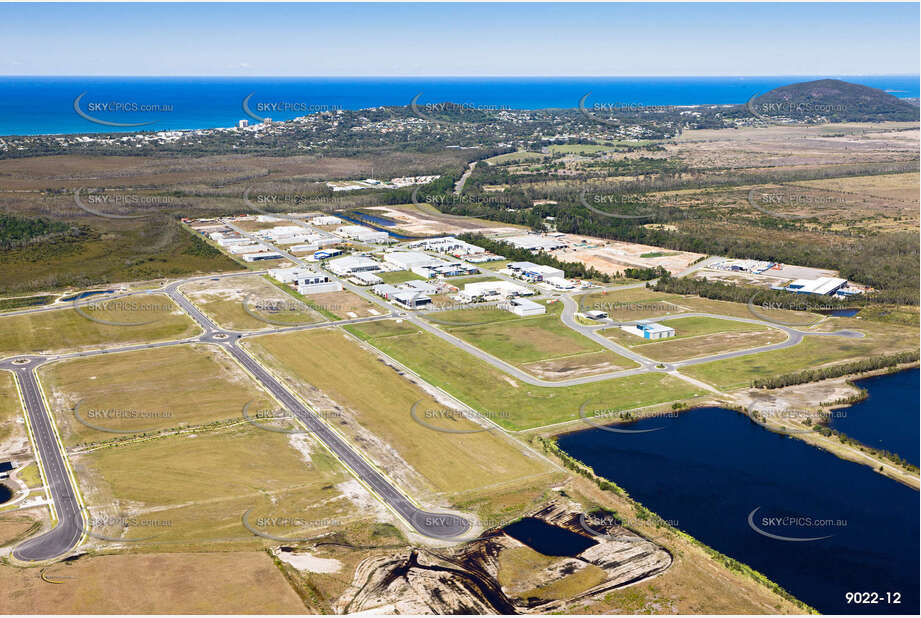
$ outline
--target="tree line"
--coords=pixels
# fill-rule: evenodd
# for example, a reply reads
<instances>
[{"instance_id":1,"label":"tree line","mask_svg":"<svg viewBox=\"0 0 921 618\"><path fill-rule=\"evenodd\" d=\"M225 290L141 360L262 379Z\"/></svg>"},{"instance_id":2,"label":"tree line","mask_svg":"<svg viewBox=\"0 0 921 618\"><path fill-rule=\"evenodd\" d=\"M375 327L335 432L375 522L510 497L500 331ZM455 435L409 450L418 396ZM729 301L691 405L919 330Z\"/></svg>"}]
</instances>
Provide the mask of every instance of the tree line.
<instances>
[{"instance_id":1,"label":"tree line","mask_svg":"<svg viewBox=\"0 0 921 618\"><path fill-rule=\"evenodd\" d=\"M919 357L918 349L889 355L882 355L821 368L809 369L798 372L767 378L754 379L751 387L765 389L773 389L819 381L854 374L872 371L918 361Z\"/></svg>"}]
</instances>

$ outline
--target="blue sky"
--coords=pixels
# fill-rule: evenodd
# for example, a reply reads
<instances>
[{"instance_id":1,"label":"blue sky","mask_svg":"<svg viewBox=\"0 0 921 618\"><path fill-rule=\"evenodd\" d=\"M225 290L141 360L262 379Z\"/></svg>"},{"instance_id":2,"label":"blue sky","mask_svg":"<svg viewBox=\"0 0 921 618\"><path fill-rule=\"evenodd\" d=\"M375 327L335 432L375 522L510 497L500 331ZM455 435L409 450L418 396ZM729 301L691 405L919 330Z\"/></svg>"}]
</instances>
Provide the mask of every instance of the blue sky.
<instances>
[{"instance_id":1,"label":"blue sky","mask_svg":"<svg viewBox=\"0 0 921 618\"><path fill-rule=\"evenodd\" d=\"M858 75L919 73L919 4L842 3L790 4L679 4L158 4L2 4L0 12L0 75L424 76L493 75L549 76L754 75Z\"/></svg>"}]
</instances>

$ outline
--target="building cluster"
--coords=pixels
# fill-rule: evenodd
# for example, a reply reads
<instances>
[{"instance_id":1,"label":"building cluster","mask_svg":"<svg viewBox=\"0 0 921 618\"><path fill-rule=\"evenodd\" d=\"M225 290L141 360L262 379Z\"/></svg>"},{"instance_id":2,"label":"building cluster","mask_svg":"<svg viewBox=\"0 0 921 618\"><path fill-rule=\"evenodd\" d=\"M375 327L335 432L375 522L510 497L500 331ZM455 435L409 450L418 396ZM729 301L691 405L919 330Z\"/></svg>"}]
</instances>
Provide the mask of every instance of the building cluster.
<instances>
[{"instance_id":1,"label":"building cluster","mask_svg":"<svg viewBox=\"0 0 921 618\"><path fill-rule=\"evenodd\" d=\"M555 291L565 291L572 290L577 287L576 283L565 278L565 274L562 269L530 262L511 262L501 272L539 286L545 289Z\"/></svg>"},{"instance_id":2,"label":"building cluster","mask_svg":"<svg viewBox=\"0 0 921 618\"><path fill-rule=\"evenodd\" d=\"M339 291L343 289L341 283L324 274L305 268L297 267L269 269L267 274L279 282L291 285L301 294L305 295Z\"/></svg>"},{"instance_id":3,"label":"building cluster","mask_svg":"<svg viewBox=\"0 0 921 618\"><path fill-rule=\"evenodd\" d=\"M432 238L412 242L406 246L410 249L419 249L444 254L463 259L468 262L476 264L503 260L504 258L484 250L483 248L466 242L451 236Z\"/></svg>"},{"instance_id":4,"label":"building cluster","mask_svg":"<svg viewBox=\"0 0 921 618\"><path fill-rule=\"evenodd\" d=\"M334 192L352 191L366 189L397 189L417 185L423 185L432 182L440 177L439 175L429 175L427 176L415 176L394 178L389 181L384 181L372 178L355 181L333 181L327 182L327 186Z\"/></svg>"},{"instance_id":5,"label":"building cluster","mask_svg":"<svg viewBox=\"0 0 921 618\"><path fill-rule=\"evenodd\" d=\"M478 274L480 269L459 261L447 261L419 251L389 251L384 254L383 261L398 270L405 270L427 279Z\"/></svg>"},{"instance_id":6,"label":"building cluster","mask_svg":"<svg viewBox=\"0 0 921 618\"><path fill-rule=\"evenodd\" d=\"M505 280L498 281L483 281L468 283L459 291L456 297L457 302L465 303L488 302L497 301L505 301L535 294L531 289Z\"/></svg>"}]
</instances>

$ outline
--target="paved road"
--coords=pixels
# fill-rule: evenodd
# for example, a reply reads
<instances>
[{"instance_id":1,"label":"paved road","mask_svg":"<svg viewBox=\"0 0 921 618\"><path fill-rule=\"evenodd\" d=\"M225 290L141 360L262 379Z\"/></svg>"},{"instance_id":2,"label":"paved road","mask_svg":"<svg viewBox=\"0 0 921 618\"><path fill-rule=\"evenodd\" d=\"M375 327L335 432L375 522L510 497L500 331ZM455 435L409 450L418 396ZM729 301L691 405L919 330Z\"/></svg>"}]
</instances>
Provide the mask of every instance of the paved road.
<instances>
[{"instance_id":1,"label":"paved road","mask_svg":"<svg viewBox=\"0 0 921 618\"><path fill-rule=\"evenodd\" d=\"M459 515L434 513L422 510L409 500L345 441L295 396L245 350L237 345L241 335L220 330L209 318L179 292L178 283L166 288L166 293L206 331L202 338L222 346L294 415L363 482L370 488L420 534L439 539L451 539L462 535L470 529L470 523ZM369 320L366 318L346 321L351 324ZM285 330L303 330L303 327ZM325 326L329 324L318 324L313 327ZM386 316L371 318L380 319Z\"/></svg>"},{"instance_id":2,"label":"paved road","mask_svg":"<svg viewBox=\"0 0 921 618\"><path fill-rule=\"evenodd\" d=\"M27 413L35 441L57 517L57 524L50 530L20 543L12 552L16 559L26 561L45 561L66 553L76 546L83 534L82 519L79 503L54 432L50 415L42 398L34 370L44 361L45 357L28 357L28 364L18 365L9 360L0 363L0 368L7 369L13 372L21 390L24 407Z\"/></svg>"}]
</instances>

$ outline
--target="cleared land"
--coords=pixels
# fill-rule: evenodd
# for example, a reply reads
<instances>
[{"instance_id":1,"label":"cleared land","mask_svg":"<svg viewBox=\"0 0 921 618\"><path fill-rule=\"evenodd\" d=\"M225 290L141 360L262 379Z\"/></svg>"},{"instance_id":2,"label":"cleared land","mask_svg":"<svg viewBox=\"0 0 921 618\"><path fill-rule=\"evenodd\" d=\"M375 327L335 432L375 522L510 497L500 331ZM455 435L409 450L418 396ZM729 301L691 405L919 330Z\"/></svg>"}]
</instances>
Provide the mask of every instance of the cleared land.
<instances>
[{"instance_id":1,"label":"cleared land","mask_svg":"<svg viewBox=\"0 0 921 618\"><path fill-rule=\"evenodd\" d=\"M80 304L80 313L72 307L23 315L0 317L0 356L7 356L103 347L114 344L145 343L189 337L199 332L198 326L167 296L159 294L145 294L88 305ZM118 324L105 324L90 320L83 315Z\"/></svg>"},{"instance_id":2,"label":"cleared land","mask_svg":"<svg viewBox=\"0 0 921 618\"><path fill-rule=\"evenodd\" d=\"M361 513L368 515L374 509L357 509L346 494L352 481L338 462L307 434L288 435L264 430L242 421L236 425L129 443L72 455L82 492L88 507L92 533L118 539L146 539L130 543L130 547L176 549L186 547L256 548L266 542L242 526L243 514L252 509L247 521L259 531L285 538L314 537L326 532L342 531ZM91 537L91 543L108 547L113 544Z\"/></svg>"},{"instance_id":3,"label":"cleared land","mask_svg":"<svg viewBox=\"0 0 921 618\"><path fill-rule=\"evenodd\" d=\"M65 444L89 443L186 428L221 421L242 420L242 407L251 401L254 410L270 405L272 401L222 349L205 345L181 345L68 360L47 365L40 369L40 376L54 411ZM89 427L83 422L105 429L119 433L110 433Z\"/></svg>"},{"instance_id":4,"label":"cleared land","mask_svg":"<svg viewBox=\"0 0 921 618\"><path fill-rule=\"evenodd\" d=\"M496 310L459 310L434 314L430 319L452 334L507 362L514 364L543 379L559 379L618 370L638 366L634 362L604 348L586 337L564 325L560 319L562 303L550 303L546 314L523 318L506 311ZM461 326L450 323L466 323L470 320L470 325Z\"/></svg>"},{"instance_id":5,"label":"cleared land","mask_svg":"<svg viewBox=\"0 0 921 618\"><path fill-rule=\"evenodd\" d=\"M0 371L0 447L4 447L7 440L15 436L22 437L26 436L23 421L23 412L18 393L12 373L5 371ZM0 455L0 460L4 456ZM8 449L3 448L4 452Z\"/></svg>"},{"instance_id":6,"label":"cleared land","mask_svg":"<svg viewBox=\"0 0 921 618\"><path fill-rule=\"evenodd\" d=\"M322 315L259 276L241 276L190 282L182 287L181 291L200 309L215 321L221 328L237 330L258 330L283 325L292 325L313 323L324 320Z\"/></svg>"},{"instance_id":7,"label":"cleared land","mask_svg":"<svg viewBox=\"0 0 921 618\"><path fill-rule=\"evenodd\" d=\"M399 472L399 468L408 466L425 480L423 489L451 494L512 482L547 473L552 469L543 461L526 455L509 439L495 432L445 433L422 424L458 431L478 430L483 427L465 418L383 362L374 354L337 329L263 336L247 341L247 346L289 378L319 412L330 411L329 421L334 423L389 473L419 486L418 480ZM512 410L491 410L494 416L512 415ZM316 389L331 400L324 404ZM414 405L417 420L411 415Z\"/></svg>"},{"instance_id":8,"label":"cleared land","mask_svg":"<svg viewBox=\"0 0 921 618\"><path fill-rule=\"evenodd\" d=\"M637 349L642 354L654 360L666 362L677 361L731 351L758 347L786 340L786 334L780 330L754 324L706 317L688 317L664 320L660 323L676 328L676 337L658 341L650 341L625 332L619 328L605 329L602 334L619 343Z\"/></svg>"},{"instance_id":9,"label":"cleared land","mask_svg":"<svg viewBox=\"0 0 921 618\"><path fill-rule=\"evenodd\" d=\"M789 348L696 365L683 370L687 375L703 380L722 389L731 389L748 387L753 379L783 374L873 355L888 354L911 349L917 345L917 329L844 318L836 318L824 322L813 330L829 331L846 328L866 333L864 338L824 337L807 337L799 344Z\"/></svg>"},{"instance_id":10,"label":"cleared land","mask_svg":"<svg viewBox=\"0 0 921 618\"><path fill-rule=\"evenodd\" d=\"M315 310L333 319L344 319L382 315L388 311L347 290L342 291L305 295L307 296L296 295Z\"/></svg>"},{"instance_id":11,"label":"cleared land","mask_svg":"<svg viewBox=\"0 0 921 618\"><path fill-rule=\"evenodd\" d=\"M57 563L45 571L46 578L59 584L49 584L40 577L39 569L18 569L0 564L0 587L4 592L3 612L13 614L103 613L126 614L216 613L221 614L304 614L305 606L268 555L260 551L227 553L200 553L129 554L82 557L77 561Z\"/></svg>"},{"instance_id":12,"label":"cleared land","mask_svg":"<svg viewBox=\"0 0 921 618\"><path fill-rule=\"evenodd\" d=\"M424 278L409 271L394 271L396 272L377 273L377 276L381 278L385 282L383 283L394 284L401 283L412 280L424 280Z\"/></svg>"},{"instance_id":13,"label":"cleared land","mask_svg":"<svg viewBox=\"0 0 921 618\"><path fill-rule=\"evenodd\" d=\"M426 332L408 332L404 325L389 320L375 323L373 330L366 325L348 326L349 330L410 368L427 381L440 387L479 411L508 410L512 413L510 418L502 417L494 420L508 429L521 430L577 419L580 405L588 401L615 411L625 410L703 395L704 391L668 374L649 373L576 386L552 388L531 386L515 379Z\"/></svg>"}]
</instances>

